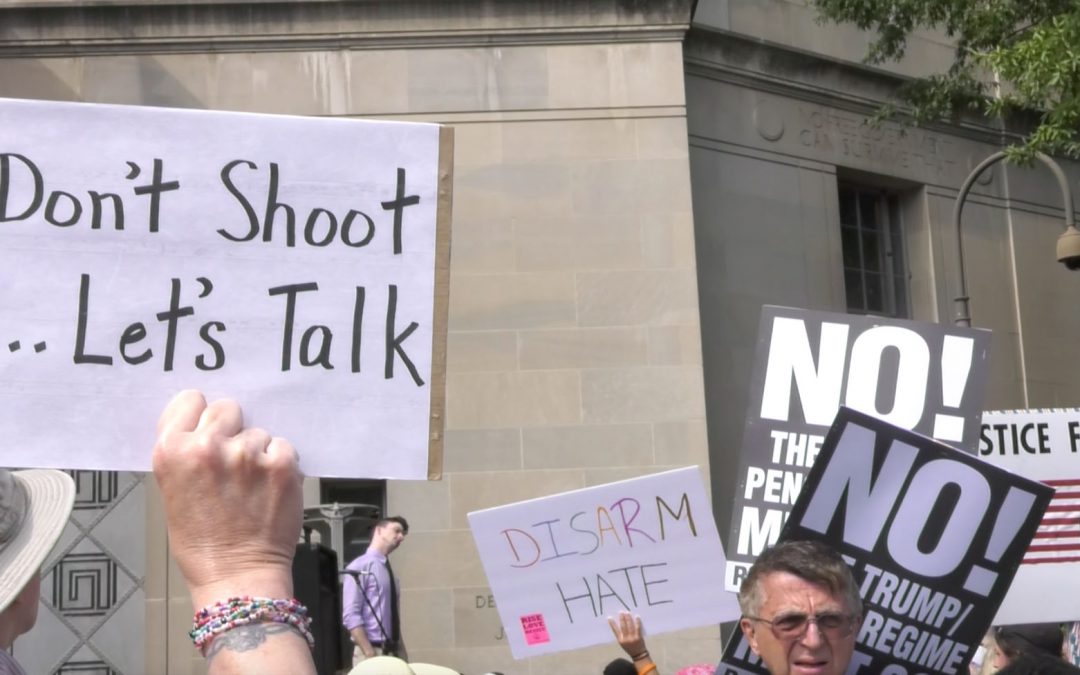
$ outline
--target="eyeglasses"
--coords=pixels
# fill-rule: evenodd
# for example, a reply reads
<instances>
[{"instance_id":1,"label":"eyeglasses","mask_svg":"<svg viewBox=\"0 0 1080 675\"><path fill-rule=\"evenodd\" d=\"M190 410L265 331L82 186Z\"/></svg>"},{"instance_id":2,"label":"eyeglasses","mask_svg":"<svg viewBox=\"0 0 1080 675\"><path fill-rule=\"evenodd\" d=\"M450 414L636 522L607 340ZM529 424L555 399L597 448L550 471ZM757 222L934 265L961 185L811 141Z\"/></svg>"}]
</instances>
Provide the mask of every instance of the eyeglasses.
<instances>
[{"instance_id":1,"label":"eyeglasses","mask_svg":"<svg viewBox=\"0 0 1080 675\"><path fill-rule=\"evenodd\" d=\"M750 620L763 622L769 624L774 635L781 640L795 640L803 637L806 633L810 624L815 622L820 633L830 640L840 640L849 636L853 632L856 616L834 612L826 612L812 616L802 613L787 614L775 617L771 620L758 617L746 616Z\"/></svg>"}]
</instances>

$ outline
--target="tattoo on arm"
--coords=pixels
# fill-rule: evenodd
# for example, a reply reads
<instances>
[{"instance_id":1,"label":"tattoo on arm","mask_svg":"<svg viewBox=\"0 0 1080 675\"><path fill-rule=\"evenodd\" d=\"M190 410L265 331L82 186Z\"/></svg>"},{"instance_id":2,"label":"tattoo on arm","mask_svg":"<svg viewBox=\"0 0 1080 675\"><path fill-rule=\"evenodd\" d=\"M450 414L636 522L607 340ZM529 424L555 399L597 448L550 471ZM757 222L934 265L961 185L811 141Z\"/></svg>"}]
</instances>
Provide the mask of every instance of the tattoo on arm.
<instances>
[{"instance_id":1,"label":"tattoo on arm","mask_svg":"<svg viewBox=\"0 0 1080 675\"><path fill-rule=\"evenodd\" d=\"M239 626L218 635L212 640L206 654L208 665L221 651L244 652L256 650L265 644L270 636L290 632L296 633L295 629L287 624L265 622Z\"/></svg>"}]
</instances>

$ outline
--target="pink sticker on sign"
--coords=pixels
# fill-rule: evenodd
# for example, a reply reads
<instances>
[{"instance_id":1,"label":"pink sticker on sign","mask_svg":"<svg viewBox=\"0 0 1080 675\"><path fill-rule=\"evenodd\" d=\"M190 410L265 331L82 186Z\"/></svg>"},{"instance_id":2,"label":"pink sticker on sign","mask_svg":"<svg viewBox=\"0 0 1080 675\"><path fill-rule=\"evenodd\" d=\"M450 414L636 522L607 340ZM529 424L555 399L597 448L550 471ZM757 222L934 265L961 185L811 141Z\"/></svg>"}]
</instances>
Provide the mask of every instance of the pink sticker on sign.
<instances>
[{"instance_id":1,"label":"pink sticker on sign","mask_svg":"<svg viewBox=\"0 0 1080 675\"><path fill-rule=\"evenodd\" d=\"M550 637L542 614L532 614L520 617L522 627L527 645L535 645L550 642Z\"/></svg>"}]
</instances>

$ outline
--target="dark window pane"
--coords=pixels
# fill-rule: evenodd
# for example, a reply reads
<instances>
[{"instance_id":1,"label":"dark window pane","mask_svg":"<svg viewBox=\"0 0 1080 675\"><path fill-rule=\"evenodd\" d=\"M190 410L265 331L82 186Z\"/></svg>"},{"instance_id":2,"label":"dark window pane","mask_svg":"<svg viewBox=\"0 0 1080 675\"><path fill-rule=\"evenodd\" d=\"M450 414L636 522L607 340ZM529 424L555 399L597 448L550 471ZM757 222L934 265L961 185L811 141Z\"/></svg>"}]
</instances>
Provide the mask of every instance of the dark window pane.
<instances>
[{"instance_id":1,"label":"dark window pane","mask_svg":"<svg viewBox=\"0 0 1080 675\"><path fill-rule=\"evenodd\" d=\"M901 221L901 211L898 198L894 195L890 195L885 199L886 205L886 219L890 226L890 230L894 233L899 233Z\"/></svg>"},{"instance_id":2,"label":"dark window pane","mask_svg":"<svg viewBox=\"0 0 1080 675\"><path fill-rule=\"evenodd\" d=\"M385 482L377 480L322 479L320 483L320 498L322 504L356 505L344 506L336 516L341 518L338 524L343 539L341 543L343 550L336 551L342 559L338 562L343 566L365 551L370 540L370 533L375 522L385 507ZM308 518L307 525L315 525L320 520L326 521L326 525L317 527L323 535L322 543L327 546L331 546L332 540L328 533L333 518L321 515Z\"/></svg>"},{"instance_id":3,"label":"dark window pane","mask_svg":"<svg viewBox=\"0 0 1080 675\"><path fill-rule=\"evenodd\" d=\"M845 288L848 311L861 312L865 310L862 282L862 276L860 272L856 270L845 270Z\"/></svg>"},{"instance_id":4,"label":"dark window pane","mask_svg":"<svg viewBox=\"0 0 1080 675\"><path fill-rule=\"evenodd\" d=\"M876 231L862 231L863 255L863 263L864 269L870 272L882 272L881 262L883 253L880 248L881 238Z\"/></svg>"},{"instance_id":5,"label":"dark window pane","mask_svg":"<svg viewBox=\"0 0 1080 675\"><path fill-rule=\"evenodd\" d=\"M860 225L865 229L876 229L879 227L878 216L878 211L879 199L877 195L863 192L859 196L859 205Z\"/></svg>"},{"instance_id":6,"label":"dark window pane","mask_svg":"<svg viewBox=\"0 0 1080 675\"><path fill-rule=\"evenodd\" d=\"M883 313L885 310L883 296L883 278L880 274L866 273L864 276L865 280L866 302L866 311L873 313Z\"/></svg>"},{"instance_id":7,"label":"dark window pane","mask_svg":"<svg viewBox=\"0 0 1080 675\"><path fill-rule=\"evenodd\" d=\"M347 564L357 557L365 552L370 542L374 526L377 521L376 517L369 517L366 513L346 518L343 524L344 548L342 566Z\"/></svg>"},{"instance_id":8,"label":"dark window pane","mask_svg":"<svg viewBox=\"0 0 1080 675\"><path fill-rule=\"evenodd\" d=\"M893 316L908 316L907 270L904 261L900 198L876 188L845 184L838 187L843 270L848 311Z\"/></svg>"},{"instance_id":9,"label":"dark window pane","mask_svg":"<svg viewBox=\"0 0 1080 675\"><path fill-rule=\"evenodd\" d=\"M841 229L842 241L843 263L845 267L857 268L861 266L859 239L859 230L855 228L843 226Z\"/></svg>"},{"instance_id":10,"label":"dark window pane","mask_svg":"<svg viewBox=\"0 0 1080 675\"><path fill-rule=\"evenodd\" d=\"M858 225L856 210L856 195L854 191L848 188L840 188L839 193L840 223L843 225Z\"/></svg>"},{"instance_id":11,"label":"dark window pane","mask_svg":"<svg viewBox=\"0 0 1080 675\"><path fill-rule=\"evenodd\" d=\"M902 231L894 220L893 225L890 229L890 247L889 252L891 252L893 269L896 274L906 274L905 270L903 252Z\"/></svg>"},{"instance_id":12,"label":"dark window pane","mask_svg":"<svg viewBox=\"0 0 1080 675\"><path fill-rule=\"evenodd\" d=\"M906 276L898 275L894 277L894 288L895 306L892 313L896 316L905 317L908 315L907 282Z\"/></svg>"}]
</instances>

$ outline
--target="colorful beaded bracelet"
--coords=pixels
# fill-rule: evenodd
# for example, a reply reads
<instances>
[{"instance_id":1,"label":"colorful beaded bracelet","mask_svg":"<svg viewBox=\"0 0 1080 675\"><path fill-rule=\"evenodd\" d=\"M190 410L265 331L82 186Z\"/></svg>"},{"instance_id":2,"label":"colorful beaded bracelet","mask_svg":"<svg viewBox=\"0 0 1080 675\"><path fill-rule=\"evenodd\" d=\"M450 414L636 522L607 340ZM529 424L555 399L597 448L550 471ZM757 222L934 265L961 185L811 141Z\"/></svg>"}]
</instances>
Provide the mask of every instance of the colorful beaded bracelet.
<instances>
[{"instance_id":1,"label":"colorful beaded bracelet","mask_svg":"<svg viewBox=\"0 0 1080 675\"><path fill-rule=\"evenodd\" d=\"M314 638L310 629L311 618L307 616L307 609L297 599L279 599L245 596L238 596L204 607L195 614L193 627L189 634L201 654L210 641L218 635L237 627L254 623L267 622L286 624L292 627L304 637L310 647L314 649Z\"/></svg>"}]
</instances>

